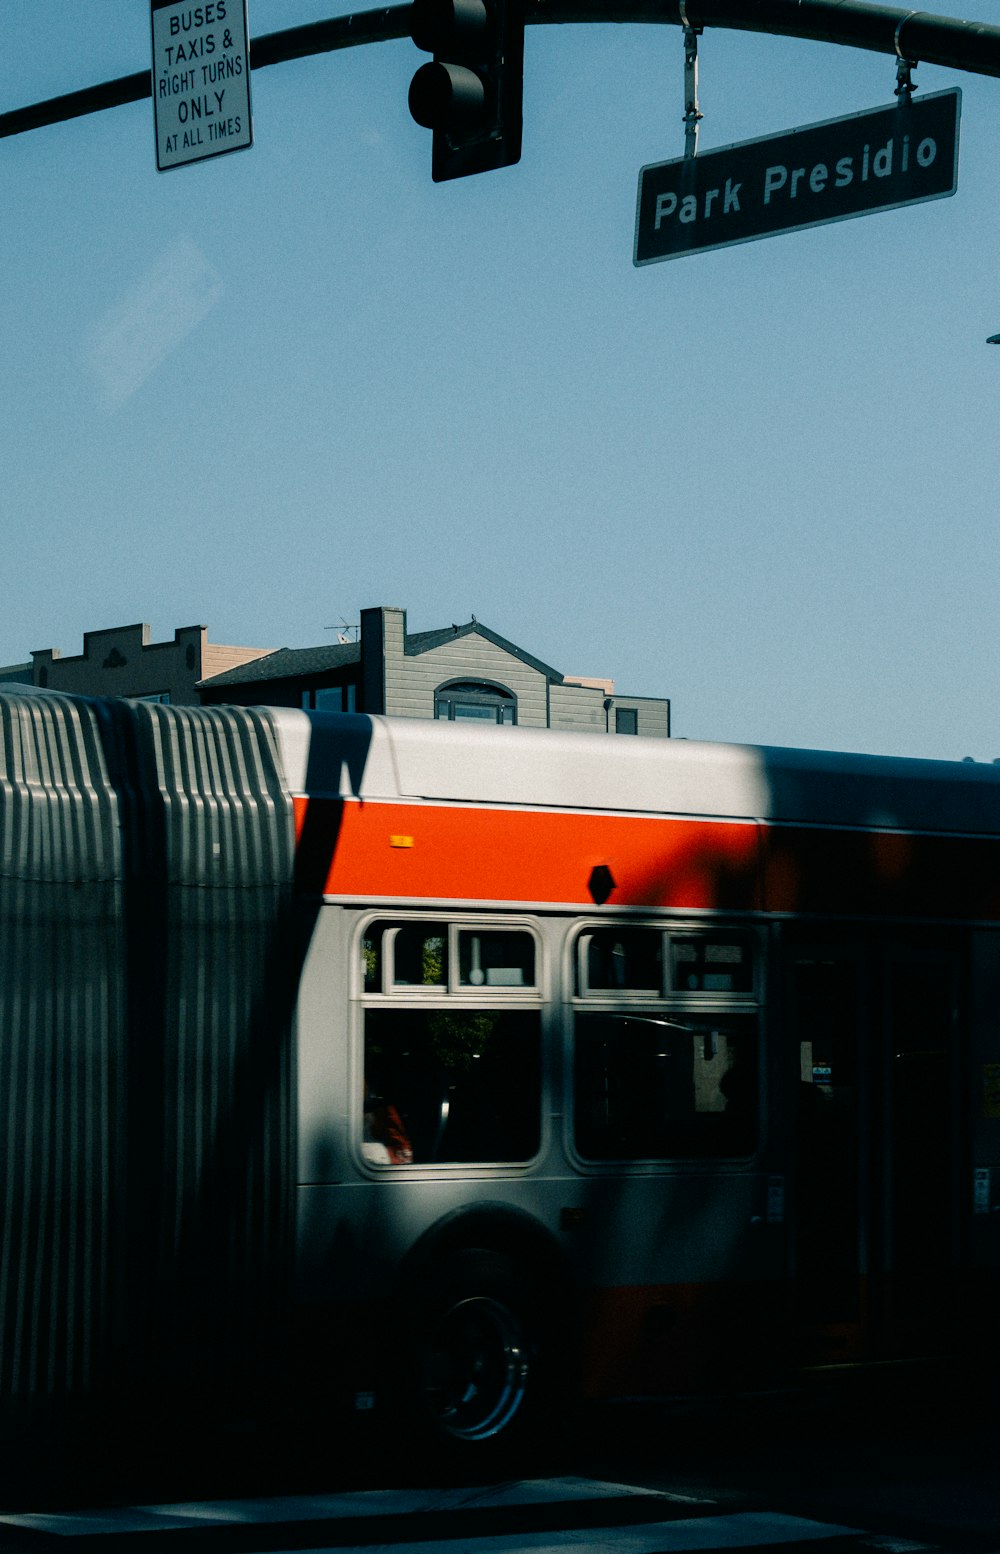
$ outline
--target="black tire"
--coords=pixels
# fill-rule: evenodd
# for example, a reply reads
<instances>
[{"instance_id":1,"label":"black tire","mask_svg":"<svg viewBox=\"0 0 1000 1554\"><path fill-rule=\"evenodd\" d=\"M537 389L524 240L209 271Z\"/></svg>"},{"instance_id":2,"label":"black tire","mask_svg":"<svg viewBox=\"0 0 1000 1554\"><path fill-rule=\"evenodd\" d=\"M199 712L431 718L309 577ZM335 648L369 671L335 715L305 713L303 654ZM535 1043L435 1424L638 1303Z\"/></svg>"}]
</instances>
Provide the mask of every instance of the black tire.
<instances>
[{"instance_id":1,"label":"black tire","mask_svg":"<svg viewBox=\"0 0 1000 1554\"><path fill-rule=\"evenodd\" d=\"M436 1443L477 1461L532 1444L542 1423L550 1422L561 1400L563 1370L551 1296L525 1267L506 1255L487 1249L458 1249L427 1265L411 1303L405 1327L403 1374L409 1411Z\"/></svg>"}]
</instances>

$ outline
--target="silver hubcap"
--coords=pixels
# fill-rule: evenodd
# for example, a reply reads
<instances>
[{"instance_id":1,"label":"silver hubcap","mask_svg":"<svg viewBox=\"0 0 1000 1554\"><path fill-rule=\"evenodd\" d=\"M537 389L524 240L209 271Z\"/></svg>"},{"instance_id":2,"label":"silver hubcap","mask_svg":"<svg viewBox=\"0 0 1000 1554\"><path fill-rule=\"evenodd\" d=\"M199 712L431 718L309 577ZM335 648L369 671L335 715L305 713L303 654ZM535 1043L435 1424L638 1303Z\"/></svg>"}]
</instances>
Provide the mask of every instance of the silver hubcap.
<instances>
[{"instance_id":1,"label":"silver hubcap","mask_svg":"<svg viewBox=\"0 0 1000 1554\"><path fill-rule=\"evenodd\" d=\"M476 1440L496 1435L510 1423L526 1397L529 1367L522 1325L507 1307L488 1296L471 1296L456 1303L444 1314L433 1335L425 1369L425 1395L430 1411L448 1433L457 1439Z\"/></svg>"}]
</instances>

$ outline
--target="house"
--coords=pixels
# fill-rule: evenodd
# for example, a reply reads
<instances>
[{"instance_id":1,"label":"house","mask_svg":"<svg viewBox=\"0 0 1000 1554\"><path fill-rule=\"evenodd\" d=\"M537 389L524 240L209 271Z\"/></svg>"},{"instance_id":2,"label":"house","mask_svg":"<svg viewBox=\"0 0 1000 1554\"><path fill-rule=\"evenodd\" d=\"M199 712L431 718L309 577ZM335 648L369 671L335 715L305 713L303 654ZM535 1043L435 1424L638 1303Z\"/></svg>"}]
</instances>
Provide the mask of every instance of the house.
<instances>
[{"instance_id":1,"label":"house","mask_svg":"<svg viewBox=\"0 0 1000 1554\"><path fill-rule=\"evenodd\" d=\"M201 678L196 688L203 704L266 704L594 732L670 736L670 700L616 693L613 681L565 675L476 620L419 633L408 633L405 609L382 606L361 610L358 640L300 649L281 648Z\"/></svg>"}]
</instances>

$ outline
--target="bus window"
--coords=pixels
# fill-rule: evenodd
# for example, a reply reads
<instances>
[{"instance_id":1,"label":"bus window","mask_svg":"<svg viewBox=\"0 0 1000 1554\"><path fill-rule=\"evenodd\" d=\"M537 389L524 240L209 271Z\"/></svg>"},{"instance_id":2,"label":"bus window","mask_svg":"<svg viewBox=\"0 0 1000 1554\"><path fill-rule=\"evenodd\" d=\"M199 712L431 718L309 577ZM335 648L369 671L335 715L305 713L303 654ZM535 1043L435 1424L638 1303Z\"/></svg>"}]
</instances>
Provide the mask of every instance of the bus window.
<instances>
[{"instance_id":1,"label":"bus window","mask_svg":"<svg viewBox=\"0 0 1000 1554\"><path fill-rule=\"evenodd\" d=\"M617 991L639 991L659 995L662 991L662 933L658 930L639 928L611 928L597 930L583 937L582 992L610 990Z\"/></svg>"},{"instance_id":2,"label":"bus window","mask_svg":"<svg viewBox=\"0 0 1000 1554\"><path fill-rule=\"evenodd\" d=\"M577 1013L575 1031L574 1074L575 1143L581 1157L597 1161L620 1161L744 1157L753 1152L757 1136L757 1075L756 1020L754 1016L711 1016L690 1021L663 1014Z\"/></svg>"},{"instance_id":3,"label":"bus window","mask_svg":"<svg viewBox=\"0 0 1000 1554\"><path fill-rule=\"evenodd\" d=\"M539 1011L518 1009L399 1009L370 1007L364 1016L365 1157L375 1164L522 1163L532 1159L539 1149L541 1104ZM400 1128L404 1145L376 1135L382 1119Z\"/></svg>"},{"instance_id":4,"label":"bus window","mask_svg":"<svg viewBox=\"0 0 1000 1554\"><path fill-rule=\"evenodd\" d=\"M671 990L675 992L750 993L754 991L752 941L748 935L729 935L721 937L713 935L671 935Z\"/></svg>"},{"instance_id":5,"label":"bus window","mask_svg":"<svg viewBox=\"0 0 1000 1554\"><path fill-rule=\"evenodd\" d=\"M361 943L361 971L365 993L381 992L383 985L383 925L375 924L366 934Z\"/></svg>"},{"instance_id":6,"label":"bus window","mask_svg":"<svg viewBox=\"0 0 1000 1554\"><path fill-rule=\"evenodd\" d=\"M411 922L398 927L391 933L393 961L392 980L393 985L446 987L448 982L448 932L446 923Z\"/></svg>"},{"instance_id":7,"label":"bus window","mask_svg":"<svg viewBox=\"0 0 1000 1554\"><path fill-rule=\"evenodd\" d=\"M510 987L531 988L535 986L535 948L533 936L522 931L484 930L459 930L459 982L461 987Z\"/></svg>"}]
</instances>

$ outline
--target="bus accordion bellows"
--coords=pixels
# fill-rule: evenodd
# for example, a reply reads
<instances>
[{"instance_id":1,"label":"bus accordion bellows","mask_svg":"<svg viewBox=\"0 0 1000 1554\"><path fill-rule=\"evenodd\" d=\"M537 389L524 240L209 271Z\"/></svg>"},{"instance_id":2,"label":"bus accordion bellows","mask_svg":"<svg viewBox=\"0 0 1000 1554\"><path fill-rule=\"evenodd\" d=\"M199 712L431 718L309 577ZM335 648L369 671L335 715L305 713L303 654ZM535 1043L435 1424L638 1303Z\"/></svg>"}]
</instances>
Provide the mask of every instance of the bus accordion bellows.
<instances>
[{"instance_id":1,"label":"bus accordion bellows","mask_svg":"<svg viewBox=\"0 0 1000 1554\"><path fill-rule=\"evenodd\" d=\"M990 766L496 728L262 708L189 708L5 689L0 696L0 1056L4 1115L0 1289L0 1414L4 1429L162 1398L264 1400L304 1384L324 1405L403 1409L443 1443L472 1453L519 1438L568 1397L661 1396L782 1381L810 1367L959 1354L991 1332L1000 1272L1000 771Z\"/></svg>"}]
</instances>

